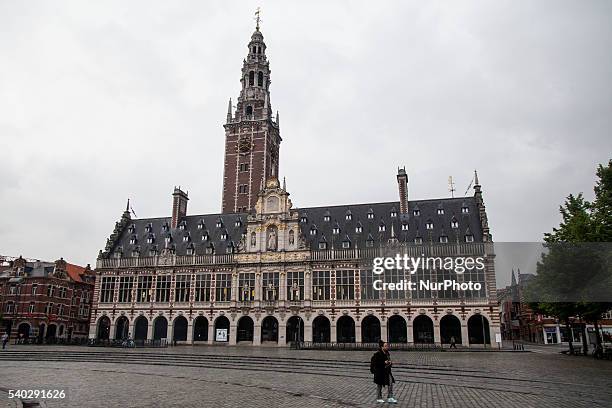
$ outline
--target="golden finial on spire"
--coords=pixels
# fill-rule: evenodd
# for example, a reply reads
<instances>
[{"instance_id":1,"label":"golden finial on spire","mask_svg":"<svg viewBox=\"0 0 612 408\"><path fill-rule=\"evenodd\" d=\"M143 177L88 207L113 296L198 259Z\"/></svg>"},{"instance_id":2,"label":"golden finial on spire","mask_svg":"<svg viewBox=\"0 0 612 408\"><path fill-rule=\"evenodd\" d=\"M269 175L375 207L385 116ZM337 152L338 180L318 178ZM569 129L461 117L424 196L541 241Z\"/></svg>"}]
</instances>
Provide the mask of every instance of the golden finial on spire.
<instances>
[{"instance_id":1,"label":"golden finial on spire","mask_svg":"<svg viewBox=\"0 0 612 408\"><path fill-rule=\"evenodd\" d=\"M256 30L259 31L260 25L260 20L261 22L260 15L260 7L257 7L255 14L255 18L254 18L256 22Z\"/></svg>"}]
</instances>

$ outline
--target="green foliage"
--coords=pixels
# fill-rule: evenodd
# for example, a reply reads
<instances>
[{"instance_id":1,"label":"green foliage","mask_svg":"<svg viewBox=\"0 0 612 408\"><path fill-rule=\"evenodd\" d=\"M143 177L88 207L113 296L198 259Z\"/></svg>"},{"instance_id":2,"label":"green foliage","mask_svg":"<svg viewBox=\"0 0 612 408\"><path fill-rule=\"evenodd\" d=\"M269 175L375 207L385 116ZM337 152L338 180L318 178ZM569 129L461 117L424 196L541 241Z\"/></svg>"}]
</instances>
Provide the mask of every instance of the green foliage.
<instances>
[{"instance_id":1,"label":"green foliage","mask_svg":"<svg viewBox=\"0 0 612 408\"><path fill-rule=\"evenodd\" d=\"M592 205L592 215L593 241L604 242L612 242L612 160L610 160L607 167L599 165L597 172L598 180L594 188L595 195L595 199Z\"/></svg>"},{"instance_id":2,"label":"green foliage","mask_svg":"<svg viewBox=\"0 0 612 408\"><path fill-rule=\"evenodd\" d=\"M599 165L597 171L598 180L594 188L595 200L591 203L585 200L581 193L577 195L570 194L560 209L562 220L558 228L553 228L552 233L546 233L544 238L548 252L542 256L542 260L538 263L536 276L525 290L526 298L534 311L557 318L569 325L569 317L580 316L590 322L596 322L604 313L612 308L612 300L609 295L612 290L612 253L611 249L612 235L612 159L607 166Z\"/></svg>"}]
</instances>

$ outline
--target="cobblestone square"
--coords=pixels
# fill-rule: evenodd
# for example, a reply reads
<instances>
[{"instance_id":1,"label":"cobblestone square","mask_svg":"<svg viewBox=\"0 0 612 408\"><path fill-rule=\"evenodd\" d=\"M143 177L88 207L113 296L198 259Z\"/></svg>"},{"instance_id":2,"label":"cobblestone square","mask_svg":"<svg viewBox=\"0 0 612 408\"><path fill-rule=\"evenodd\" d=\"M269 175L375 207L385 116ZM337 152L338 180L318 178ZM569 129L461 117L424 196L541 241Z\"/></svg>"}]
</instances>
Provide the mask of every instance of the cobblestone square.
<instances>
[{"instance_id":1,"label":"cobblestone square","mask_svg":"<svg viewBox=\"0 0 612 408\"><path fill-rule=\"evenodd\" d=\"M359 407L376 406L374 385L369 370L369 352L309 351L269 348L227 347L178 347L163 349L131 349L43 346L14 346L1 353L2 367L0 374L1 406L21 406L18 401L8 399L7 391L18 389L65 389L69 396L64 400L38 400L42 406L55 407ZM394 352L395 394L400 407L608 407L612 406L612 363L585 357L569 357L558 354L555 349L534 349L530 352Z\"/></svg>"}]
</instances>

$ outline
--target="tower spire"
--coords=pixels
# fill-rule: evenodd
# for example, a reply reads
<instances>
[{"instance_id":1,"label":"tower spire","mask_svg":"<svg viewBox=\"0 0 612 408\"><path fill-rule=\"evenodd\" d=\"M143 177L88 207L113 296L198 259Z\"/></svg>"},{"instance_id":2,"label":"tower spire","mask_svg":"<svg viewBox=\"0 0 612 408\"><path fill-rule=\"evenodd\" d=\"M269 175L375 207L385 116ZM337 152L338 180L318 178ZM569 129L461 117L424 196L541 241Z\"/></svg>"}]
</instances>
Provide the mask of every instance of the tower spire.
<instances>
[{"instance_id":1,"label":"tower spire","mask_svg":"<svg viewBox=\"0 0 612 408\"><path fill-rule=\"evenodd\" d=\"M279 150L281 139L278 126L274 122L270 91L270 66L266 55L267 49L260 27L261 21L259 8L255 14L256 30L251 34L246 57L243 61L240 79L241 87L237 100L233 98L228 104L227 121L225 125L226 144L224 166L222 212L226 213L250 211L255 206L258 194L263 187L259 181L265 182L270 176L278 176Z\"/></svg>"},{"instance_id":2,"label":"tower spire","mask_svg":"<svg viewBox=\"0 0 612 408\"><path fill-rule=\"evenodd\" d=\"M255 14L256 28L257 31L259 31L260 27L260 7L257 7Z\"/></svg>"}]
</instances>

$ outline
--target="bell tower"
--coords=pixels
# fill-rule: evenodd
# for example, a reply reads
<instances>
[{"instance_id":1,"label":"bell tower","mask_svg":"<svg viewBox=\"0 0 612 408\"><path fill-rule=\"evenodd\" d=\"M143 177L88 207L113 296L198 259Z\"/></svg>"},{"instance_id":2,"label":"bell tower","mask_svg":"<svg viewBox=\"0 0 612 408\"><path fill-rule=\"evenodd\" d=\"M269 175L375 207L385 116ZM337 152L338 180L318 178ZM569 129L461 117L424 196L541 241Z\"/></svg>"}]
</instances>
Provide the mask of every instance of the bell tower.
<instances>
[{"instance_id":1,"label":"bell tower","mask_svg":"<svg viewBox=\"0 0 612 408\"><path fill-rule=\"evenodd\" d=\"M259 17L257 12L257 25L248 45L248 54L243 63L241 79L241 90L235 106L229 101L225 131L225 148L222 208L222 213L247 212L253 210L258 198L258 193L262 190L266 180L271 177L278 177L279 149L281 142L278 113L273 121L270 99L270 69L266 54L266 45L259 27Z\"/></svg>"}]
</instances>

